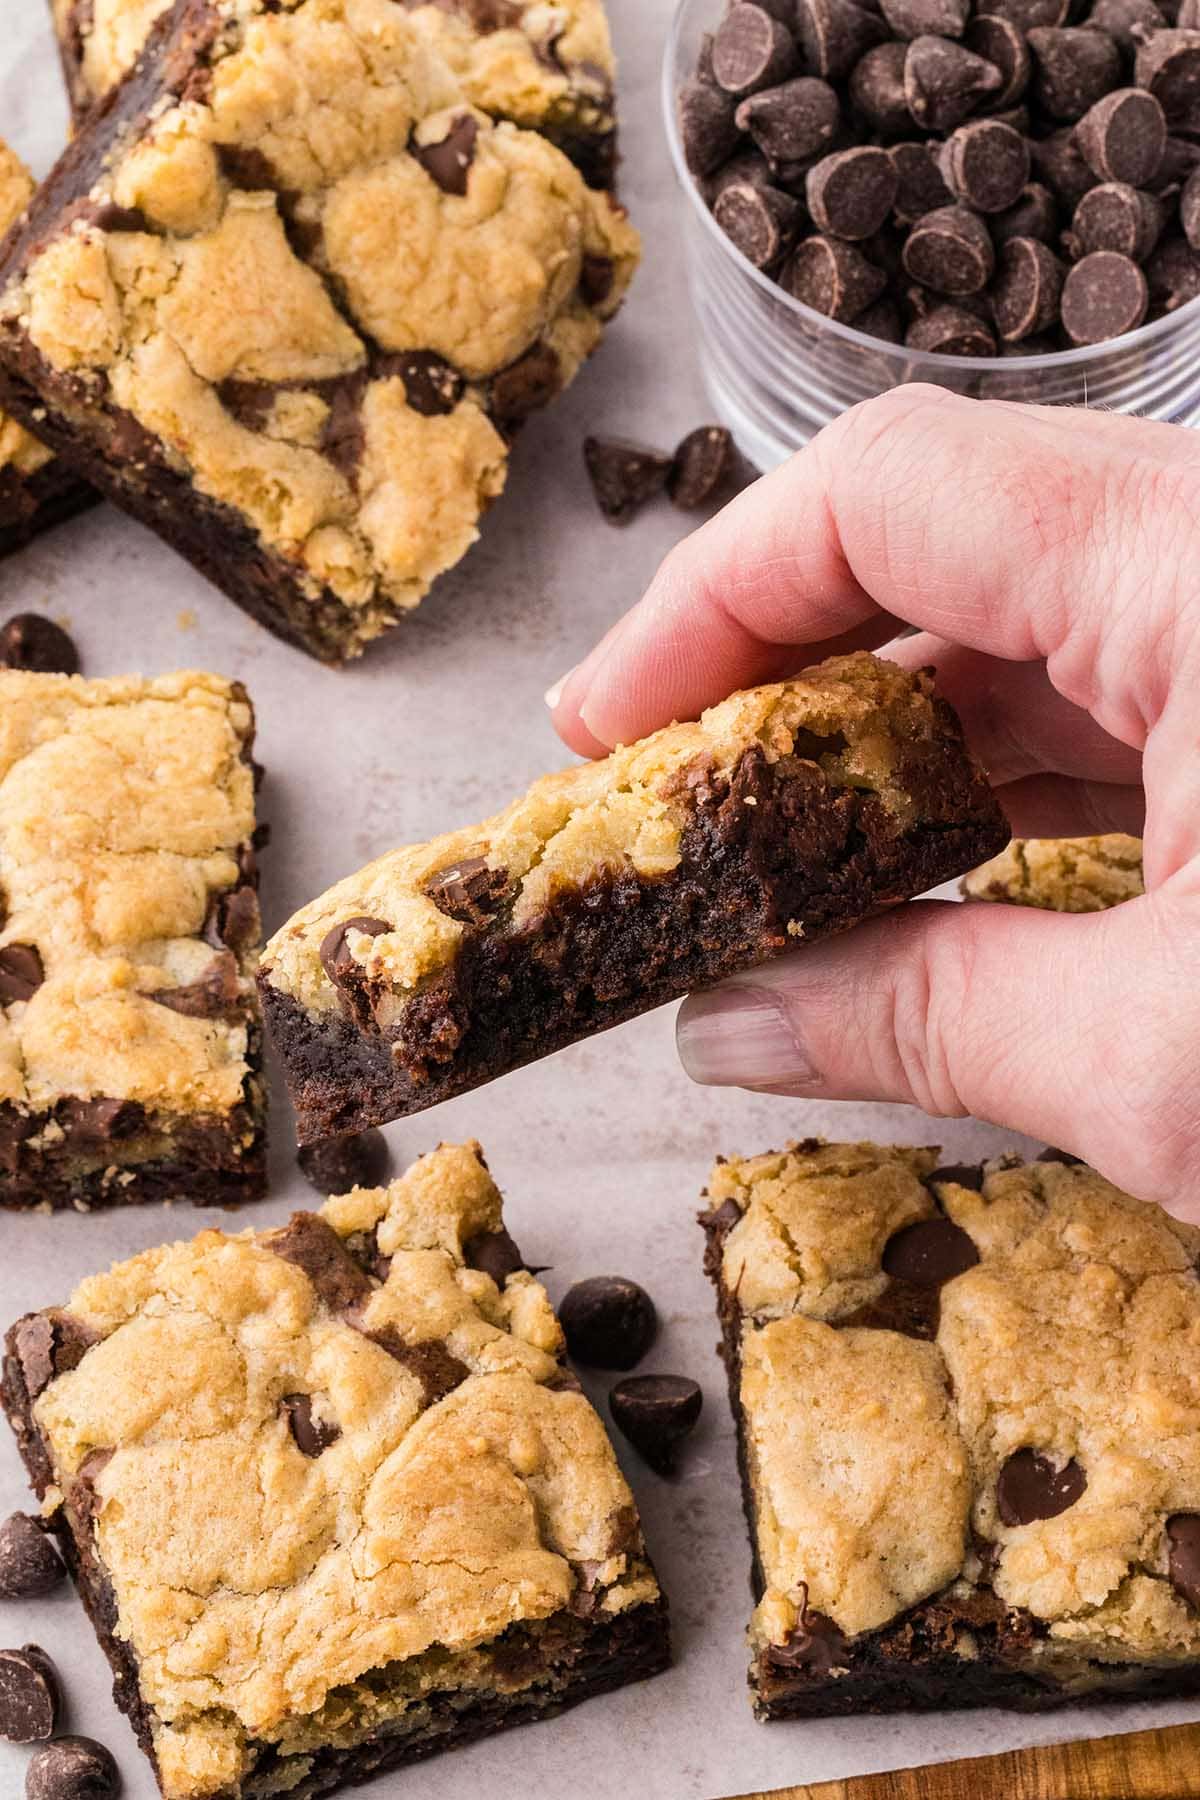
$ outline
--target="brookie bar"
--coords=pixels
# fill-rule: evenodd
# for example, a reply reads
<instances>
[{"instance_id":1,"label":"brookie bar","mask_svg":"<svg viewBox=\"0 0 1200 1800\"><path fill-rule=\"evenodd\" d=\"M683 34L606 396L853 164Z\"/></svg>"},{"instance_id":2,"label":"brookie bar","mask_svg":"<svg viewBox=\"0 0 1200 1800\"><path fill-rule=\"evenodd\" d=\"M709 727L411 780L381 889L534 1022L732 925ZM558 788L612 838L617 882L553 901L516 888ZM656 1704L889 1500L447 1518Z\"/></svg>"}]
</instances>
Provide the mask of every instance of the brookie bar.
<instances>
[{"instance_id":1,"label":"brookie bar","mask_svg":"<svg viewBox=\"0 0 1200 1800\"><path fill-rule=\"evenodd\" d=\"M1200 1232L1053 1151L1035 1164L1004 1156L981 1167L939 1167L936 1150L807 1141L785 1152L718 1162L708 1188L706 1269L715 1282L755 1566L750 1689L763 1719L995 1704L1030 1709L1121 1697L1200 1692Z\"/></svg>"},{"instance_id":2,"label":"brookie bar","mask_svg":"<svg viewBox=\"0 0 1200 1800\"><path fill-rule=\"evenodd\" d=\"M252 708L242 687L203 672L108 681L0 670L0 1208L89 1208L179 1197L210 1205L258 1199L265 1188L265 1095L260 1069L260 1023L253 974L260 934L256 887Z\"/></svg>"},{"instance_id":3,"label":"brookie bar","mask_svg":"<svg viewBox=\"0 0 1200 1800\"><path fill-rule=\"evenodd\" d=\"M154 1248L79 1286L66 1307L27 1315L8 1333L2 1397L32 1480L50 1516L115 1675L115 1695L154 1764L165 1800L305 1800L660 1671L669 1659L665 1605L646 1555L634 1502L600 1422L562 1358L562 1335L548 1301L503 1225L500 1197L476 1145L439 1148L386 1189L356 1189L265 1233L202 1232L194 1241Z\"/></svg>"},{"instance_id":4,"label":"brookie bar","mask_svg":"<svg viewBox=\"0 0 1200 1800\"><path fill-rule=\"evenodd\" d=\"M694 723L673 726L601 760L544 777L503 813L483 824L385 855L308 905L276 933L264 952L260 980L267 1020L281 1052L303 1142L415 1112L697 987L843 928L955 875L1007 841L1000 809L928 672L912 674L863 654L829 661L791 680L734 695Z\"/></svg>"}]
</instances>

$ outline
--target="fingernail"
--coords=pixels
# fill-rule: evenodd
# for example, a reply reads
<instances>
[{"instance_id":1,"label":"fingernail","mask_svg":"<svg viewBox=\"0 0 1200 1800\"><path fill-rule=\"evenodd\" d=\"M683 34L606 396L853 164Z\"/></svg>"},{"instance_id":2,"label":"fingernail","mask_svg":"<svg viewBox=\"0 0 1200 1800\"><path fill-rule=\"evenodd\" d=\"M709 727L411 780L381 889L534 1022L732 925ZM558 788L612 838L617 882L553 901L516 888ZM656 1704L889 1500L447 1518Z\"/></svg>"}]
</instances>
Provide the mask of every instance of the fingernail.
<instances>
[{"instance_id":1,"label":"fingernail","mask_svg":"<svg viewBox=\"0 0 1200 1800\"><path fill-rule=\"evenodd\" d=\"M820 1076L796 1034L786 1008L771 993L736 985L689 997L679 1014L676 1031L678 1052L687 1074L698 1084L760 1088L812 1085Z\"/></svg>"},{"instance_id":2,"label":"fingernail","mask_svg":"<svg viewBox=\"0 0 1200 1800\"><path fill-rule=\"evenodd\" d=\"M566 685L574 672L574 668L569 670L545 691L544 700L547 707L552 711L556 709L560 701Z\"/></svg>"}]
</instances>

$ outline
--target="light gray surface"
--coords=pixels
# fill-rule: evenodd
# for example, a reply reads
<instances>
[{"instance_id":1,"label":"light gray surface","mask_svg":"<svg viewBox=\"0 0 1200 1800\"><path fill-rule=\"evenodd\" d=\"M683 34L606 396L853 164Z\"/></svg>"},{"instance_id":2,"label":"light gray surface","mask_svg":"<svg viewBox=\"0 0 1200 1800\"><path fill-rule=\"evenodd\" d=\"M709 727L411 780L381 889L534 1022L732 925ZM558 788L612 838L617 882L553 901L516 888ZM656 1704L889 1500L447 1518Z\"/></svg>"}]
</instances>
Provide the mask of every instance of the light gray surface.
<instances>
[{"instance_id":1,"label":"light gray surface","mask_svg":"<svg viewBox=\"0 0 1200 1800\"><path fill-rule=\"evenodd\" d=\"M657 113L657 61L668 12L662 0L612 0L622 61L626 195L646 241L646 265L607 345L562 403L530 427L481 545L391 643L345 673L322 670L267 636L143 530L106 509L71 525L0 568L0 616L39 607L70 623L90 675L205 665L246 680L257 704L267 779L260 802L274 839L263 860L267 927L335 878L387 847L479 818L564 755L544 715L541 694L633 599L683 525L665 504L618 533L595 514L579 458L583 432L601 428L666 444L707 416L689 347L674 195ZM670 1486L624 1457L673 1611L678 1660L671 1674L543 1725L373 1784L370 1794L452 1800L477 1788L492 1800L571 1795L583 1800L692 1800L1198 1715L1197 1707L1119 1708L1030 1722L999 1714L764 1727L752 1723L744 1686L748 1561L710 1294L701 1272L696 1197L717 1150L755 1151L808 1132L943 1142L955 1161L1014 1141L973 1122L935 1125L904 1109L816 1106L691 1088L675 1062L667 1010L389 1131L398 1162L442 1140L478 1135L507 1197L509 1222L528 1256L548 1264L553 1297L584 1273L623 1272L643 1280L660 1302L665 1330L646 1367L694 1373L705 1386L705 1414L682 1480ZM66 1296L79 1279L111 1260L228 1217L183 1209L0 1220L0 1323ZM0 1612L0 1643L41 1642L60 1663L70 1698L70 1726L107 1741L121 1760L129 1800L151 1800L155 1783L109 1698L106 1666L70 1590ZM0 0L0 127L43 173L65 125L43 0ZM276 1105L273 1199L237 1223L272 1223L313 1199L290 1161L286 1107ZM0 1515L29 1501L18 1459L0 1427ZM0 1745L0 1800L19 1800L27 1753Z\"/></svg>"}]
</instances>

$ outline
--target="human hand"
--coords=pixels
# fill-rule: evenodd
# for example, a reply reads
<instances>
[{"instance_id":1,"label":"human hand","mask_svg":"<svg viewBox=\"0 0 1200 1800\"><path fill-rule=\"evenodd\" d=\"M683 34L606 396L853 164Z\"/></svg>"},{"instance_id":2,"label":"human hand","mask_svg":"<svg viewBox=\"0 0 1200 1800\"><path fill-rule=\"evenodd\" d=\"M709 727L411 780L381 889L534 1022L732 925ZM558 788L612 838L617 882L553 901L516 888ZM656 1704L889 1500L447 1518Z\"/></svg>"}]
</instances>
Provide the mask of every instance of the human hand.
<instances>
[{"instance_id":1,"label":"human hand","mask_svg":"<svg viewBox=\"0 0 1200 1800\"><path fill-rule=\"evenodd\" d=\"M549 697L555 724L572 748L591 756L699 711L739 687L778 678L836 650L869 646L910 667L932 662L1019 835L1057 836L1122 830L1144 836L1146 896L1105 913L1065 917L1019 908L922 901L684 1001L676 1029L682 1062L696 1081L812 1097L907 1102L936 1115L974 1114L1079 1154L1123 1187L1200 1220L1200 439L1185 430L1110 415L965 400L940 389L911 385L853 410L674 549L639 602ZM890 642L905 624L920 635Z\"/></svg>"}]
</instances>

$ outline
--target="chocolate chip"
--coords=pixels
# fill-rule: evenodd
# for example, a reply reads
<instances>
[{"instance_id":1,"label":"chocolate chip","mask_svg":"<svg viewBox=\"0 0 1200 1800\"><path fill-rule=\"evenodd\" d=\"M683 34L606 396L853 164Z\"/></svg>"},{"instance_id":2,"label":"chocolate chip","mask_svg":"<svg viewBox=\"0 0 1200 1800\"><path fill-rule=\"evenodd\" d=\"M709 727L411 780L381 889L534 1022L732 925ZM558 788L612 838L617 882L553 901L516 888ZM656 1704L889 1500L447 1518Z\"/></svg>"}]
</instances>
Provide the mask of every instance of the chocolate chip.
<instances>
[{"instance_id":1,"label":"chocolate chip","mask_svg":"<svg viewBox=\"0 0 1200 1800\"><path fill-rule=\"evenodd\" d=\"M1165 16L1153 0L1097 0L1084 23L1110 35L1126 57L1132 59L1139 43L1145 40L1151 33L1164 28L1167 22Z\"/></svg>"},{"instance_id":2,"label":"chocolate chip","mask_svg":"<svg viewBox=\"0 0 1200 1800\"><path fill-rule=\"evenodd\" d=\"M971 51L995 67L1002 77L1002 84L993 97L992 106L1001 109L1013 106L1025 92L1031 78L1032 62L1024 34L1010 19L982 13L971 20L964 35L964 42Z\"/></svg>"},{"instance_id":3,"label":"chocolate chip","mask_svg":"<svg viewBox=\"0 0 1200 1800\"><path fill-rule=\"evenodd\" d=\"M1114 42L1103 33L1087 28L1069 27L1039 27L1029 31L1027 40L1034 59L1034 92L1040 105L1052 118L1070 121L1078 120L1121 79L1120 57Z\"/></svg>"},{"instance_id":4,"label":"chocolate chip","mask_svg":"<svg viewBox=\"0 0 1200 1800\"><path fill-rule=\"evenodd\" d=\"M319 1193L327 1196L345 1193L356 1187L380 1187L387 1178L389 1154L386 1140L378 1130L369 1129L359 1132L347 1132L301 1147L297 1153L298 1164L309 1183Z\"/></svg>"},{"instance_id":5,"label":"chocolate chip","mask_svg":"<svg viewBox=\"0 0 1200 1800\"><path fill-rule=\"evenodd\" d=\"M35 1598L50 1592L64 1577L65 1569L49 1535L38 1520L27 1514L15 1511L0 1526L0 1599Z\"/></svg>"},{"instance_id":6,"label":"chocolate chip","mask_svg":"<svg viewBox=\"0 0 1200 1800\"><path fill-rule=\"evenodd\" d=\"M977 293L988 284L994 269L994 251L986 225L976 215L960 205L952 205L926 215L916 223L905 242L903 254L904 269L913 279L938 292L954 297Z\"/></svg>"},{"instance_id":7,"label":"chocolate chip","mask_svg":"<svg viewBox=\"0 0 1200 1800\"><path fill-rule=\"evenodd\" d=\"M19 1649L0 1649L0 1740L24 1744L44 1741L53 1736L59 1705L59 1688L54 1666L41 1648L31 1644Z\"/></svg>"},{"instance_id":8,"label":"chocolate chip","mask_svg":"<svg viewBox=\"0 0 1200 1800\"><path fill-rule=\"evenodd\" d=\"M1155 176L1148 184L1148 188L1157 196L1172 199L1200 163L1200 146L1180 137L1168 135L1161 164Z\"/></svg>"},{"instance_id":9,"label":"chocolate chip","mask_svg":"<svg viewBox=\"0 0 1200 1800\"><path fill-rule=\"evenodd\" d=\"M614 1385L609 1394L609 1405L615 1423L652 1469L666 1477L676 1472L680 1447L697 1423L702 1409L702 1391L695 1381L679 1376L660 1374L628 1377Z\"/></svg>"},{"instance_id":10,"label":"chocolate chip","mask_svg":"<svg viewBox=\"0 0 1200 1800\"><path fill-rule=\"evenodd\" d=\"M735 0L715 32L711 53L711 68L717 84L728 93L739 96L770 87L784 80L794 71L797 59L795 42L787 28L762 7L743 0Z\"/></svg>"},{"instance_id":11,"label":"chocolate chip","mask_svg":"<svg viewBox=\"0 0 1200 1800\"><path fill-rule=\"evenodd\" d=\"M830 148L841 121L838 98L830 84L816 77L802 76L745 98L737 107L736 124L751 137L772 166L785 167L806 162Z\"/></svg>"},{"instance_id":12,"label":"chocolate chip","mask_svg":"<svg viewBox=\"0 0 1200 1800\"><path fill-rule=\"evenodd\" d=\"M154 1002L183 1015L204 1018L220 1017L239 1005L241 993L237 963L232 953L225 951L214 956L201 976L191 983L152 991L148 996Z\"/></svg>"},{"instance_id":13,"label":"chocolate chip","mask_svg":"<svg viewBox=\"0 0 1200 1800\"><path fill-rule=\"evenodd\" d=\"M1155 34L1138 48L1135 63L1135 80L1138 87L1148 90L1158 100L1169 123L1185 123L1200 101L1200 30L1166 29Z\"/></svg>"},{"instance_id":14,"label":"chocolate chip","mask_svg":"<svg viewBox=\"0 0 1200 1800\"><path fill-rule=\"evenodd\" d=\"M978 120L959 127L946 141L939 156L939 166L947 185L958 200L980 212L995 213L1003 211L1016 203L1028 180L1030 165L1029 149L1026 140L1009 126L994 120Z\"/></svg>"},{"instance_id":15,"label":"chocolate chip","mask_svg":"<svg viewBox=\"0 0 1200 1800\"><path fill-rule=\"evenodd\" d=\"M31 1400L36 1399L52 1380L75 1369L98 1338L81 1320L68 1312L58 1309L25 1315L14 1328L13 1342L27 1392Z\"/></svg>"},{"instance_id":16,"label":"chocolate chip","mask_svg":"<svg viewBox=\"0 0 1200 1800\"><path fill-rule=\"evenodd\" d=\"M44 981L44 969L39 952L34 946L16 943L0 948L0 1004L8 1005L29 1000Z\"/></svg>"},{"instance_id":17,"label":"chocolate chip","mask_svg":"<svg viewBox=\"0 0 1200 1800\"><path fill-rule=\"evenodd\" d=\"M729 239L756 268L767 268L776 262L789 245L803 216L803 210L799 201L778 189L749 182L724 184L713 205L713 217Z\"/></svg>"},{"instance_id":18,"label":"chocolate chip","mask_svg":"<svg viewBox=\"0 0 1200 1800\"><path fill-rule=\"evenodd\" d=\"M452 413L462 397L465 385L464 377L439 354L427 350L415 350L406 352L393 353L382 359L375 373L383 379L398 377L402 382L409 407L423 417L442 416Z\"/></svg>"},{"instance_id":19,"label":"chocolate chip","mask_svg":"<svg viewBox=\"0 0 1200 1800\"><path fill-rule=\"evenodd\" d=\"M950 131L965 120L985 97L997 94L1004 84L1002 74L993 65L953 40L935 36L925 36L914 40L909 47L904 68L909 109L916 123L929 131Z\"/></svg>"},{"instance_id":20,"label":"chocolate chip","mask_svg":"<svg viewBox=\"0 0 1200 1800\"><path fill-rule=\"evenodd\" d=\"M339 1425L318 1420L314 1415L311 1396L307 1394L292 1394L281 1397L280 1408L297 1447L303 1455L309 1458L317 1458L342 1436Z\"/></svg>"},{"instance_id":21,"label":"chocolate chip","mask_svg":"<svg viewBox=\"0 0 1200 1800\"><path fill-rule=\"evenodd\" d=\"M1064 241L1072 257L1077 260L1096 251L1115 251L1140 263L1148 258L1160 236L1164 220L1164 206L1152 195L1119 183L1104 183L1088 192L1079 203Z\"/></svg>"},{"instance_id":22,"label":"chocolate chip","mask_svg":"<svg viewBox=\"0 0 1200 1800\"><path fill-rule=\"evenodd\" d=\"M1015 204L988 221L996 250L1015 237L1033 238L1048 244L1052 243L1057 235L1059 216L1058 206L1049 189L1039 182L1032 182L1026 185Z\"/></svg>"},{"instance_id":23,"label":"chocolate chip","mask_svg":"<svg viewBox=\"0 0 1200 1800\"><path fill-rule=\"evenodd\" d=\"M508 1276L527 1267L518 1247L506 1228L477 1234L463 1243L463 1256L466 1266L489 1275L499 1288L504 1289Z\"/></svg>"},{"instance_id":24,"label":"chocolate chip","mask_svg":"<svg viewBox=\"0 0 1200 1800\"><path fill-rule=\"evenodd\" d=\"M1159 244L1148 261L1145 270L1150 298L1158 310L1168 313L1200 296L1200 257L1182 237L1173 237Z\"/></svg>"},{"instance_id":25,"label":"chocolate chip","mask_svg":"<svg viewBox=\"0 0 1200 1800\"><path fill-rule=\"evenodd\" d=\"M828 1675L833 1668L845 1665L847 1658L846 1640L832 1619L819 1611L809 1609L805 1600L799 1621L782 1645L770 1645L766 1652L767 1658L773 1665L787 1669L804 1668L819 1676Z\"/></svg>"},{"instance_id":26,"label":"chocolate chip","mask_svg":"<svg viewBox=\"0 0 1200 1800\"><path fill-rule=\"evenodd\" d=\"M842 322L851 322L881 295L887 283L886 275L852 245L831 237L815 235L804 240L791 254L780 273L780 285L795 298L819 313Z\"/></svg>"},{"instance_id":27,"label":"chocolate chip","mask_svg":"<svg viewBox=\"0 0 1200 1800\"><path fill-rule=\"evenodd\" d=\"M1036 1162L1044 1164L1057 1164L1074 1167L1083 1165L1083 1159L1058 1147L1049 1146L1036 1157Z\"/></svg>"},{"instance_id":28,"label":"chocolate chip","mask_svg":"<svg viewBox=\"0 0 1200 1800\"><path fill-rule=\"evenodd\" d=\"M97 1096L88 1098L71 1097L59 1103L55 1113L56 1121L65 1133L67 1142L73 1150L88 1153L103 1151L110 1144L133 1136L144 1127L145 1113L140 1104L112 1097Z\"/></svg>"},{"instance_id":29,"label":"chocolate chip","mask_svg":"<svg viewBox=\"0 0 1200 1800\"><path fill-rule=\"evenodd\" d=\"M863 311L855 321L855 328L867 335L888 343L899 344L904 341L904 330L899 311L894 302L887 299L881 299Z\"/></svg>"},{"instance_id":30,"label":"chocolate chip","mask_svg":"<svg viewBox=\"0 0 1200 1800\"><path fill-rule=\"evenodd\" d=\"M973 1191L982 1192L984 1185L984 1169L979 1165L943 1165L934 1170L927 1179L930 1186L934 1187L940 1183L957 1185Z\"/></svg>"},{"instance_id":31,"label":"chocolate chip","mask_svg":"<svg viewBox=\"0 0 1200 1800\"><path fill-rule=\"evenodd\" d=\"M263 1242L273 1253L302 1271L325 1306L332 1312L347 1312L367 1299L373 1290L368 1276L346 1249L337 1233L315 1213L299 1211L293 1213L287 1225L267 1235Z\"/></svg>"},{"instance_id":32,"label":"chocolate chip","mask_svg":"<svg viewBox=\"0 0 1200 1800\"><path fill-rule=\"evenodd\" d=\"M736 100L721 89L706 82L694 80L683 85L678 98L679 127L685 162L692 174L701 179L712 173L735 149L739 140L738 128L735 122Z\"/></svg>"},{"instance_id":33,"label":"chocolate chip","mask_svg":"<svg viewBox=\"0 0 1200 1800\"><path fill-rule=\"evenodd\" d=\"M570 1357L586 1366L620 1370L630 1370L646 1355L658 1331L656 1307L647 1292L636 1282L619 1276L599 1276L580 1281L569 1288L558 1310Z\"/></svg>"},{"instance_id":34,"label":"chocolate chip","mask_svg":"<svg viewBox=\"0 0 1200 1800\"><path fill-rule=\"evenodd\" d=\"M1180 195L1179 206L1180 223L1188 244L1193 251L1200 251L1200 167L1187 178Z\"/></svg>"},{"instance_id":35,"label":"chocolate chip","mask_svg":"<svg viewBox=\"0 0 1200 1800\"><path fill-rule=\"evenodd\" d=\"M979 1263L979 1253L968 1233L950 1219L939 1216L914 1223L894 1233L885 1246L881 1265L889 1276L923 1286L940 1286Z\"/></svg>"},{"instance_id":36,"label":"chocolate chip","mask_svg":"<svg viewBox=\"0 0 1200 1800\"><path fill-rule=\"evenodd\" d=\"M1057 319L1064 278L1063 266L1046 245L1033 238L1014 238L1004 245L991 295L993 314L999 335L1008 343L1018 342L1053 325Z\"/></svg>"},{"instance_id":37,"label":"chocolate chip","mask_svg":"<svg viewBox=\"0 0 1200 1800\"><path fill-rule=\"evenodd\" d=\"M903 136L911 127L904 73L907 50L903 43L890 42L873 47L859 60L850 76L849 93L853 108L866 119L878 134L887 137Z\"/></svg>"},{"instance_id":38,"label":"chocolate chip","mask_svg":"<svg viewBox=\"0 0 1200 1800\"><path fill-rule=\"evenodd\" d=\"M433 1406L470 1377L471 1371L468 1366L450 1352L444 1342L438 1339L423 1340L410 1344L392 1327L386 1326L364 1334L406 1368L421 1382L424 1405Z\"/></svg>"},{"instance_id":39,"label":"chocolate chip","mask_svg":"<svg viewBox=\"0 0 1200 1800\"><path fill-rule=\"evenodd\" d=\"M881 11L897 39L912 40L924 35L932 35L954 39L963 35L970 9L968 0L881 0Z\"/></svg>"},{"instance_id":40,"label":"chocolate chip","mask_svg":"<svg viewBox=\"0 0 1200 1800\"><path fill-rule=\"evenodd\" d=\"M352 930L372 938L389 932L393 928L383 920L359 914L332 927L321 943L319 957L326 974L334 986L342 986L358 969L346 943L346 935Z\"/></svg>"},{"instance_id":41,"label":"chocolate chip","mask_svg":"<svg viewBox=\"0 0 1200 1800\"><path fill-rule=\"evenodd\" d=\"M1112 251L1098 251L1084 257L1071 268L1063 285L1061 303L1062 325L1074 345L1101 343L1134 329L1145 319L1149 301L1147 280L1141 269L1129 258Z\"/></svg>"},{"instance_id":42,"label":"chocolate chip","mask_svg":"<svg viewBox=\"0 0 1200 1800\"><path fill-rule=\"evenodd\" d=\"M1064 128L1030 144L1034 169L1040 181L1048 187L1067 211L1071 213L1085 193L1097 184L1097 178L1084 159L1070 129Z\"/></svg>"},{"instance_id":43,"label":"chocolate chip","mask_svg":"<svg viewBox=\"0 0 1200 1800\"><path fill-rule=\"evenodd\" d=\"M950 304L941 304L917 317L909 327L904 340L907 347L925 352L954 356L989 356L995 353L995 339L986 321L963 307Z\"/></svg>"},{"instance_id":44,"label":"chocolate chip","mask_svg":"<svg viewBox=\"0 0 1200 1800\"><path fill-rule=\"evenodd\" d=\"M1161 105L1153 95L1134 88L1113 90L1095 103L1081 119L1074 134L1082 156L1102 182L1121 182L1137 188L1151 180L1161 165L1167 137L1166 122Z\"/></svg>"},{"instance_id":45,"label":"chocolate chip","mask_svg":"<svg viewBox=\"0 0 1200 1800\"><path fill-rule=\"evenodd\" d=\"M1070 0L985 0L978 10L1010 20L1022 33L1036 27L1057 26L1065 23L1070 9Z\"/></svg>"},{"instance_id":46,"label":"chocolate chip","mask_svg":"<svg viewBox=\"0 0 1200 1800\"><path fill-rule=\"evenodd\" d=\"M889 215L897 193L898 176L885 149L864 145L826 156L808 172L806 187L807 206L819 230L841 239L858 241L875 234Z\"/></svg>"},{"instance_id":47,"label":"chocolate chip","mask_svg":"<svg viewBox=\"0 0 1200 1800\"><path fill-rule=\"evenodd\" d=\"M585 253L581 262L579 286L580 295L589 307L600 308L611 298L615 282L615 263L611 257L593 253Z\"/></svg>"},{"instance_id":48,"label":"chocolate chip","mask_svg":"<svg viewBox=\"0 0 1200 1800\"><path fill-rule=\"evenodd\" d=\"M732 434L723 426L705 425L688 432L676 448L667 480L667 491L672 503L683 510L696 510L708 505L734 483L738 468L738 457Z\"/></svg>"},{"instance_id":49,"label":"chocolate chip","mask_svg":"<svg viewBox=\"0 0 1200 1800\"><path fill-rule=\"evenodd\" d=\"M715 1211L702 1215L703 1222L714 1233L722 1236L727 1235L740 1221L743 1215L743 1208L736 1199L729 1197Z\"/></svg>"},{"instance_id":50,"label":"chocolate chip","mask_svg":"<svg viewBox=\"0 0 1200 1800\"><path fill-rule=\"evenodd\" d=\"M512 431L534 412L546 406L561 390L563 383L562 367L557 353L550 344L538 342L513 363L492 378L489 395L491 413L502 428Z\"/></svg>"},{"instance_id":51,"label":"chocolate chip","mask_svg":"<svg viewBox=\"0 0 1200 1800\"><path fill-rule=\"evenodd\" d=\"M479 123L471 113L462 113L451 121L446 135L441 141L431 144L411 143L412 154L443 193L458 197L466 196L469 174L474 158Z\"/></svg>"},{"instance_id":52,"label":"chocolate chip","mask_svg":"<svg viewBox=\"0 0 1200 1800\"><path fill-rule=\"evenodd\" d=\"M1168 1546L1168 1572L1170 1581L1182 1598L1194 1609L1200 1612L1200 1513L1176 1513L1165 1521Z\"/></svg>"},{"instance_id":53,"label":"chocolate chip","mask_svg":"<svg viewBox=\"0 0 1200 1800\"><path fill-rule=\"evenodd\" d=\"M888 152L897 173L898 185L893 214L900 225L911 224L921 217L952 203L953 197L946 186L938 165L935 146L926 143L905 142L891 145Z\"/></svg>"},{"instance_id":54,"label":"chocolate chip","mask_svg":"<svg viewBox=\"0 0 1200 1800\"><path fill-rule=\"evenodd\" d=\"M886 25L874 13L847 0L796 0L796 27L809 72L826 79L838 79L846 76L867 50L888 36Z\"/></svg>"},{"instance_id":55,"label":"chocolate chip","mask_svg":"<svg viewBox=\"0 0 1200 1800\"><path fill-rule=\"evenodd\" d=\"M596 500L604 517L614 524L626 524L652 496L664 490L672 464L672 458L657 451L623 440L590 436L584 439L584 460Z\"/></svg>"},{"instance_id":56,"label":"chocolate chip","mask_svg":"<svg viewBox=\"0 0 1200 1800\"><path fill-rule=\"evenodd\" d=\"M23 671L72 675L79 671L78 650L69 634L53 621L35 613L21 613L9 620L0 631L0 667Z\"/></svg>"},{"instance_id":57,"label":"chocolate chip","mask_svg":"<svg viewBox=\"0 0 1200 1800\"><path fill-rule=\"evenodd\" d=\"M115 1800L120 1790L120 1777L116 1762L106 1748L94 1740L79 1736L65 1736L38 1750L29 1763L26 1775L26 1800Z\"/></svg>"},{"instance_id":58,"label":"chocolate chip","mask_svg":"<svg viewBox=\"0 0 1200 1800\"><path fill-rule=\"evenodd\" d=\"M1080 1498L1087 1486L1086 1473L1073 1457L1060 1469L1047 1458L1027 1447L1015 1453L1007 1459L999 1474L996 1491L997 1505L1001 1521L1008 1526L1019 1526L1055 1517L1064 1512Z\"/></svg>"},{"instance_id":59,"label":"chocolate chip","mask_svg":"<svg viewBox=\"0 0 1200 1800\"><path fill-rule=\"evenodd\" d=\"M261 936L261 919L256 888L248 882L212 896L203 929L204 940L215 947L224 945L239 956L257 945Z\"/></svg>"},{"instance_id":60,"label":"chocolate chip","mask_svg":"<svg viewBox=\"0 0 1200 1800\"><path fill-rule=\"evenodd\" d=\"M479 926L490 922L499 910L509 885L506 870L491 868L483 856L475 856L461 859L435 872L424 884L424 891L442 913L463 924Z\"/></svg>"}]
</instances>

